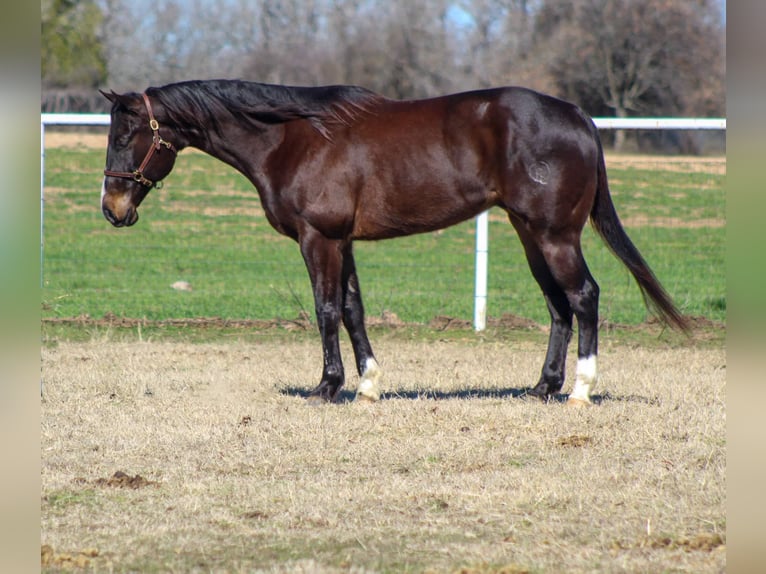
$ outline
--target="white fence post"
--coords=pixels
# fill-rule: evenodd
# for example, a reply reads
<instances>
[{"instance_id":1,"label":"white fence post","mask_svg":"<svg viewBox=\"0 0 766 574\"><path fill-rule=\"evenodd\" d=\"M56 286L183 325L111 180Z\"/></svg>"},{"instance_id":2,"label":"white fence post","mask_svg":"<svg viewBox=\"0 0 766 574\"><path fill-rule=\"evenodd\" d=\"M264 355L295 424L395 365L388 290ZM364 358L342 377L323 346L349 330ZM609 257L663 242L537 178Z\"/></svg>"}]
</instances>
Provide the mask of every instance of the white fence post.
<instances>
[{"instance_id":1,"label":"white fence post","mask_svg":"<svg viewBox=\"0 0 766 574\"><path fill-rule=\"evenodd\" d=\"M483 331L486 327L487 295L488 267L488 211L485 211L476 217L475 279L474 325L476 331Z\"/></svg>"},{"instance_id":2,"label":"white fence post","mask_svg":"<svg viewBox=\"0 0 766 574\"><path fill-rule=\"evenodd\" d=\"M41 157L40 161L41 177L40 200L40 287L44 288L44 204L44 180L45 158L45 124L41 119L41 132L40 136L41 144Z\"/></svg>"}]
</instances>

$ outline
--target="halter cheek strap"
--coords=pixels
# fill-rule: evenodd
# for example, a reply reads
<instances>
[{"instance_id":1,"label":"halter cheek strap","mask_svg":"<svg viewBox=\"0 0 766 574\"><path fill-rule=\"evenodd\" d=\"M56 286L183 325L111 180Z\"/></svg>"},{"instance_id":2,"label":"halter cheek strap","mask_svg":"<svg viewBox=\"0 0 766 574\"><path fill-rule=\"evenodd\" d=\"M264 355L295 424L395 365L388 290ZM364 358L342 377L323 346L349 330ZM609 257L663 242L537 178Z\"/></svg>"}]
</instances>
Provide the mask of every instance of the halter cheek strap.
<instances>
[{"instance_id":1,"label":"halter cheek strap","mask_svg":"<svg viewBox=\"0 0 766 574\"><path fill-rule=\"evenodd\" d=\"M150 188L155 187L159 188L163 185L161 181L153 181L145 177L143 173L155 153L160 150L162 146L176 154L177 150L173 144L162 139L159 133L159 125L154 116L148 96L144 92L142 95L149 117L149 124L153 134L153 143L148 150L143 160L138 168L131 172L122 172L105 169L104 173L106 176L130 179Z\"/></svg>"}]
</instances>

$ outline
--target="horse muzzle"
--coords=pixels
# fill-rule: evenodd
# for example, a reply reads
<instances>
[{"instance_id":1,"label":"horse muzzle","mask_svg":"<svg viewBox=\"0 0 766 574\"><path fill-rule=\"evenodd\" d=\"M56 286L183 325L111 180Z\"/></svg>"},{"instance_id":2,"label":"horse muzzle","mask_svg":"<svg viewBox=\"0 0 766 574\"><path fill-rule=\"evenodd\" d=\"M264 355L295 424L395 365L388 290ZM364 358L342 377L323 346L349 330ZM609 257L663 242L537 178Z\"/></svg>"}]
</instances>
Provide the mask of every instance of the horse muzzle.
<instances>
[{"instance_id":1,"label":"horse muzzle","mask_svg":"<svg viewBox=\"0 0 766 574\"><path fill-rule=\"evenodd\" d=\"M139 220L137 209L133 207L128 208L122 216L116 215L110 208L105 205L102 205L102 211L106 219L115 227L128 227L133 225Z\"/></svg>"},{"instance_id":2,"label":"horse muzzle","mask_svg":"<svg viewBox=\"0 0 766 574\"><path fill-rule=\"evenodd\" d=\"M137 204L132 199L132 195L126 191L114 191L110 193L106 191L106 180L103 181L101 193L101 209L104 216L114 227L128 227L134 225L138 220Z\"/></svg>"}]
</instances>

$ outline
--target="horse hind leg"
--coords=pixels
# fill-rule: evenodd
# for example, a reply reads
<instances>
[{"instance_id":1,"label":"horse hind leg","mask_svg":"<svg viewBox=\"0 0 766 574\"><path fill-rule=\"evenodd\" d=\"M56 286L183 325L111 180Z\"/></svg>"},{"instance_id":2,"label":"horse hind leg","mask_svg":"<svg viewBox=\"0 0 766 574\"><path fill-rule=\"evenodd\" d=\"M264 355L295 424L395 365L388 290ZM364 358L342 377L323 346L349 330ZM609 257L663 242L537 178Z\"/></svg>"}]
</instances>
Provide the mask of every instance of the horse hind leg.
<instances>
[{"instance_id":1,"label":"horse hind leg","mask_svg":"<svg viewBox=\"0 0 766 574\"><path fill-rule=\"evenodd\" d=\"M591 403L591 392L597 381L598 327L598 312L599 288L589 271L581 252L579 241L571 242L552 243L543 247L543 252L549 267L561 290L565 293L571 309L577 319L578 333L578 358L573 389L567 401L572 406L586 405Z\"/></svg>"},{"instance_id":2,"label":"horse hind leg","mask_svg":"<svg viewBox=\"0 0 766 574\"><path fill-rule=\"evenodd\" d=\"M591 392L597 381L598 327L598 309L599 287L585 266L585 277L581 287L570 292L569 298L578 322L578 359L573 390L570 394L567 403L572 406L586 405L591 403Z\"/></svg>"},{"instance_id":3,"label":"horse hind leg","mask_svg":"<svg viewBox=\"0 0 766 574\"><path fill-rule=\"evenodd\" d=\"M576 406L590 404L590 394L597 381L598 313L599 288L589 271L581 252L579 241L550 239L542 234L534 234L523 224L511 218L523 243L531 270L542 290L551 316L551 326L548 348L540 380L529 394L547 399L562 389L565 378L565 363L568 343L571 338L573 316L577 318L578 330L578 357L573 390L568 399L568 404Z\"/></svg>"},{"instance_id":4,"label":"horse hind leg","mask_svg":"<svg viewBox=\"0 0 766 574\"><path fill-rule=\"evenodd\" d=\"M528 263L533 276L542 290L551 319L550 331L547 350L539 381L527 394L547 400L562 389L565 379L565 367L568 344L572 335L573 312L566 294L559 285L551 271L546 261L543 253L532 236L523 225L515 219L511 218L512 223L516 229L524 247Z\"/></svg>"}]
</instances>

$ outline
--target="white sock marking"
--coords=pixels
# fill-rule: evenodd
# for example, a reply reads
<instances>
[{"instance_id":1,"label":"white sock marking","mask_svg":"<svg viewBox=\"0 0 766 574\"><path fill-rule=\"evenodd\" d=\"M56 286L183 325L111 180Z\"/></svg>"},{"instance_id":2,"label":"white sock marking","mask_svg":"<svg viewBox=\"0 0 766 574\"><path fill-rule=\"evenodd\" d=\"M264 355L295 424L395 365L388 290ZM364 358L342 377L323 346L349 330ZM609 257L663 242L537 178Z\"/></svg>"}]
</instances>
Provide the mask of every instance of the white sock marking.
<instances>
[{"instance_id":1,"label":"white sock marking","mask_svg":"<svg viewBox=\"0 0 766 574\"><path fill-rule=\"evenodd\" d=\"M570 399L575 399L590 403L590 393L596 382L597 378L596 356L592 355L584 358L579 358L577 364L575 382L573 390L570 395Z\"/></svg>"},{"instance_id":2,"label":"white sock marking","mask_svg":"<svg viewBox=\"0 0 766 574\"><path fill-rule=\"evenodd\" d=\"M362 375L357 394L357 399L362 398L366 400L375 401L379 400L380 396L380 388L379 383L382 376L382 371L376 360L372 358L367 358L365 365L365 369Z\"/></svg>"}]
</instances>

